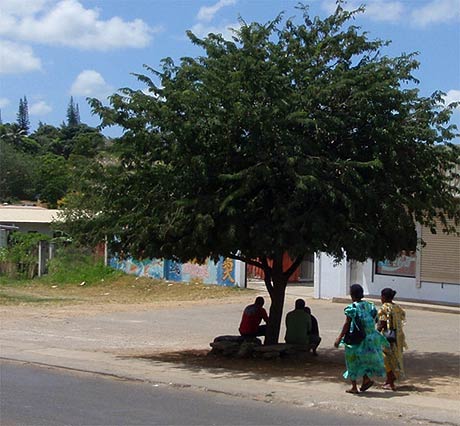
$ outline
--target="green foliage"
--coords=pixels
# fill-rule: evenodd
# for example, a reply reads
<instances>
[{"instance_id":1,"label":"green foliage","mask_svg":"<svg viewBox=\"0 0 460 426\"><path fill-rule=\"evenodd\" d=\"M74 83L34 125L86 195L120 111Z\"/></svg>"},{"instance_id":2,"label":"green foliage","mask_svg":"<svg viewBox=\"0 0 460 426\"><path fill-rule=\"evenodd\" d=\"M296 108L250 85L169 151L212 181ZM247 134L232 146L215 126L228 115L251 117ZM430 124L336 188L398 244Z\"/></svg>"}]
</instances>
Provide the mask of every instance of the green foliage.
<instances>
[{"instance_id":1,"label":"green foliage","mask_svg":"<svg viewBox=\"0 0 460 426\"><path fill-rule=\"evenodd\" d=\"M457 129L449 123L452 107L442 108L442 93L420 97L412 72L419 66L413 53L393 58L380 54L387 42L372 39L351 22L357 12L346 12L339 1L335 13L324 19L310 17L306 6L299 7L303 14L299 24L293 19L283 20L282 14L268 24L242 22L230 41L214 33L201 40L189 31L189 39L204 50L203 56L182 58L178 65L166 57L159 71L146 67L151 75L136 75L151 93L127 88L112 96L108 108L94 98L91 103L94 112L100 115L105 126L118 125L125 131L112 152L119 154L119 161L103 164L104 173L79 194L81 200L98 201L68 210L69 222L76 224L74 236L85 239L90 227L93 239L108 236L115 251L141 257L158 257L203 260L221 255L245 260L262 268L272 301L266 343L275 343L279 336L286 282L306 253L325 252L340 261L345 255L354 260L393 258L402 250L416 249L416 222L434 227L436 217L460 220L460 209L454 184L460 164L459 147L449 144ZM283 271L282 257L286 250L296 261Z\"/></svg>"},{"instance_id":2,"label":"green foliage","mask_svg":"<svg viewBox=\"0 0 460 426\"><path fill-rule=\"evenodd\" d=\"M50 207L57 207L57 201L65 195L68 189L71 179L68 168L67 162L63 157L52 154L46 154L41 157L38 169L38 179L40 192L37 196L42 200L47 202Z\"/></svg>"},{"instance_id":3,"label":"green foliage","mask_svg":"<svg viewBox=\"0 0 460 426\"><path fill-rule=\"evenodd\" d=\"M74 103L73 98L71 96L70 101L67 110L67 126L70 127L74 127L79 125L80 124L80 120L79 109L78 104Z\"/></svg>"},{"instance_id":4,"label":"green foliage","mask_svg":"<svg viewBox=\"0 0 460 426\"><path fill-rule=\"evenodd\" d=\"M9 273L15 276L22 277L33 277L38 258L38 245L40 241L48 241L50 238L46 235L38 233L26 233L15 231L9 235L8 247L3 249L0 261L6 264L5 266L11 266Z\"/></svg>"},{"instance_id":5,"label":"green foliage","mask_svg":"<svg viewBox=\"0 0 460 426\"><path fill-rule=\"evenodd\" d=\"M80 123L70 126L64 125L60 128L41 123L36 131L29 136L25 136L24 131L16 124L7 123L0 126L0 187L0 202L13 202L19 199L34 200L38 198L42 201L47 202L50 207L56 207L59 200L65 196L74 185L78 187L80 178L96 157L103 156L106 142L106 138L96 129ZM73 103L74 112L78 113L78 108Z\"/></svg>"},{"instance_id":6,"label":"green foliage","mask_svg":"<svg viewBox=\"0 0 460 426\"><path fill-rule=\"evenodd\" d=\"M13 146L0 138L0 202L12 202L18 199L35 199L36 192L37 172L38 160L31 155L14 148Z\"/></svg>"},{"instance_id":7,"label":"green foliage","mask_svg":"<svg viewBox=\"0 0 460 426\"><path fill-rule=\"evenodd\" d=\"M98 153L104 145L105 141L105 137L95 129L90 128L86 128L74 136L73 141L72 155L76 155L85 157L90 158L94 158Z\"/></svg>"},{"instance_id":8,"label":"green foliage","mask_svg":"<svg viewBox=\"0 0 460 426\"><path fill-rule=\"evenodd\" d=\"M31 138L26 136L25 132L21 129L19 125L14 123L7 123L0 126L0 137L1 141L7 143L17 150L21 152L31 154L35 154L40 152L40 146L35 140Z\"/></svg>"},{"instance_id":9,"label":"green foliage","mask_svg":"<svg viewBox=\"0 0 460 426\"><path fill-rule=\"evenodd\" d=\"M279 17L266 25L242 22L231 42L214 33L202 40L188 32L191 42L203 48L205 54L197 58L183 58L178 66L166 57L161 71L149 70L154 76L137 75L139 80L148 85L151 95L128 89L111 97L111 107L105 107L95 99L90 103L106 125L120 125L126 130L119 142L120 162L107 167L99 186L105 201L103 210L97 216L100 234L118 235L113 241L117 249L139 256L174 256L183 260L239 253L246 259L279 257L285 250L298 257L321 250L341 260L345 252L351 259L391 258L404 249L414 249L416 245L415 221L432 226L436 216L460 218L450 174L459 163L459 148L448 143L457 130L448 124L452 111L441 107L441 93L422 98L414 87L417 82L412 73L418 66L414 53L392 58L379 54L387 42L369 39L367 34L349 23L355 13L344 11L339 4L335 13L326 19L310 18L307 7L301 7L303 18L300 24Z\"/></svg>"},{"instance_id":10,"label":"green foliage","mask_svg":"<svg viewBox=\"0 0 460 426\"><path fill-rule=\"evenodd\" d=\"M84 124L70 125L63 124L59 130L58 137L52 140L51 144L48 147L48 152L61 156L67 159L73 154L82 155L89 157L94 157L101 149L104 145L105 139L98 130Z\"/></svg>"},{"instance_id":11,"label":"green foliage","mask_svg":"<svg viewBox=\"0 0 460 426\"><path fill-rule=\"evenodd\" d=\"M51 238L46 235L38 233L25 233L16 231L11 233L9 239L8 254L7 256L9 260L20 263L28 263L34 261L36 262L36 253L39 241L47 241Z\"/></svg>"},{"instance_id":12,"label":"green foliage","mask_svg":"<svg viewBox=\"0 0 460 426\"><path fill-rule=\"evenodd\" d=\"M79 284L83 282L87 285L96 284L102 280L109 280L122 275L122 273L104 265L102 260L94 257L90 250L80 247L69 246L61 248L57 253L55 257L49 261L48 268L49 266L48 274L42 277L41 281L59 285L74 284Z\"/></svg>"},{"instance_id":13,"label":"green foliage","mask_svg":"<svg viewBox=\"0 0 460 426\"><path fill-rule=\"evenodd\" d=\"M46 153L56 153L54 147L59 144L59 141L61 137L61 133L59 128L43 123L39 123L38 129L29 136L39 144L41 148L41 152Z\"/></svg>"},{"instance_id":14,"label":"green foliage","mask_svg":"<svg viewBox=\"0 0 460 426\"><path fill-rule=\"evenodd\" d=\"M19 106L17 116L17 123L21 131L26 135L28 134L30 126L28 107L28 104L26 96L25 96L19 100Z\"/></svg>"}]
</instances>

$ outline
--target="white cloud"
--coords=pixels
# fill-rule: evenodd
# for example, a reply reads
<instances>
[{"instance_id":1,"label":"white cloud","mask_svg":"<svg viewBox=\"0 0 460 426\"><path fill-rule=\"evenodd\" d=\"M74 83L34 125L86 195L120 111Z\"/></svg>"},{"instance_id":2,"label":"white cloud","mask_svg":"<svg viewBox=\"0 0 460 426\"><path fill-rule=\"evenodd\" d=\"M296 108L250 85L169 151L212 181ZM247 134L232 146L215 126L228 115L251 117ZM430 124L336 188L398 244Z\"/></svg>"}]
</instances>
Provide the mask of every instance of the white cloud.
<instances>
[{"instance_id":1,"label":"white cloud","mask_svg":"<svg viewBox=\"0 0 460 426\"><path fill-rule=\"evenodd\" d=\"M341 6L348 11L357 10L363 3L365 6L365 11L363 16L375 21L394 22L401 20L405 10L402 2L397 0L393 1L385 0L372 0L366 1L351 0ZM326 12L332 14L337 8L336 0L323 0L322 7Z\"/></svg>"},{"instance_id":2,"label":"white cloud","mask_svg":"<svg viewBox=\"0 0 460 426\"><path fill-rule=\"evenodd\" d=\"M411 16L413 23L419 26L426 26L430 24L435 24L454 21L460 21L460 0L433 0L416 10L413 10Z\"/></svg>"},{"instance_id":3,"label":"white cloud","mask_svg":"<svg viewBox=\"0 0 460 426\"><path fill-rule=\"evenodd\" d=\"M96 71L92 70L83 70L77 77L73 83L70 90L71 95L79 96L92 97L105 98L113 93L113 89L104 79L101 74Z\"/></svg>"},{"instance_id":4,"label":"white cloud","mask_svg":"<svg viewBox=\"0 0 460 426\"><path fill-rule=\"evenodd\" d=\"M45 101L41 100L36 102L29 106L29 114L31 115L38 116L42 116L47 114L51 112L52 110L51 106L48 105Z\"/></svg>"},{"instance_id":5,"label":"white cloud","mask_svg":"<svg viewBox=\"0 0 460 426\"><path fill-rule=\"evenodd\" d=\"M236 23L219 26L211 26L205 25L201 23L196 23L191 29L192 33L200 37L206 37L209 33L220 34L226 39L230 39L233 34L232 29L237 30L241 26L240 23Z\"/></svg>"},{"instance_id":6,"label":"white cloud","mask_svg":"<svg viewBox=\"0 0 460 426\"><path fill-rule=\"evenodd\" d=\"M10 15L21 16L32 15L41 11L44 7L51 0L1 0L1 9L3 14Z\"/></svg>"},{"instance_id":7,"label":"white cloud","mask_svg":"<svg viewBox=\"0 0 460 426\"><path fill-rule=\"evenodd\" d=\"M62 0L53 4L51 8L46 8L47 2L39 0L36 7L31 9L35 13L12 12L9 7L0 19L0 33L10 38L38 43L67 46L91 50L108 50L122 47L141 48L149 44L153 33L160 31L160 28L152 28L139 18L132 21L125 21L121 18L116 16L108 20L101 20L99 9L87 9L77 0ZM21 4L20 0L6 0L12 4Z\"/></svg>"},{"instance_id":8,"label":"white cloud","mask_svg":"<svg viewBox=\"0 0 460 426\"><path fill-rule=\"evenodd\" d=\"M201 7L197 15L197 19L201 21L209 22L213 19L215 14L221 9L226 6L228 6L236 4L236 0L219 0L218 2L211 6L205 6Z\"/></svg>"},{"instance_id":9,"label":"white cloud","mask_svg":"<svg viewBox=\"0 0 460 426\"><path fill-rule=\"evenodd\" d=\"M452 89L453 90L449 90L444 98L445 104L448 105L453 102L460 102L460 90ZM460 105L458 105L456 109L460 110Z\"/></svg>"},{"instance_id":10,"label":"white cloud","mask_svg":"<svg viewBox=\"0 0 460 426\"><path fill-rule=\"evenodd\" d=\"M400 20L403 14L404 10L403 4L399 1L385 1L377 1L369 2L365 14L371 19L376 21L395 22Z\"/></svg>"},{"instance_id":11,"label":"white cloud","mask_svg":"<svg viewBox=\"0 0 460 426\"><path fill-rule=\"evenodd\" d=\"M0 74L20 73L41 70L41 60L35 56L33 50L28 46L4 40L0 40Z\"/></svg>"},{"instance_id":12,"label":"white cloud","mask_svg":"<svg viewBox=\"0 0 460 426\"><path fill-rule=\"evenodd\" d=\"M1 97L0 100L0 108L3 108L10 104L10 103L9 99L5 98L6 97Z\"/></svg>"}]
</instances>

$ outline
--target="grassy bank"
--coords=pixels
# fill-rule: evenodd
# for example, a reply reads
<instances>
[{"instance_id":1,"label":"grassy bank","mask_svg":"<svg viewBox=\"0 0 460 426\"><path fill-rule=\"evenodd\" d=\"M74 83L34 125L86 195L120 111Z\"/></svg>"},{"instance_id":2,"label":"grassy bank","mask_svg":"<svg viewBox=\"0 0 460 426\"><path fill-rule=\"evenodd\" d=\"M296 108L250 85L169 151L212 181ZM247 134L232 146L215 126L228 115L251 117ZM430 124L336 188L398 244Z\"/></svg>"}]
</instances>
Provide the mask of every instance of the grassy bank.
<instances>
[{"instance_id":1,"label":"grassy bank","mask_svg":"<svg viewBox=\"0 0 460 426\"><path fill-rule=\"evenodd\" d=\"M194 301L206 299L218 299L247 294L247 290L203 284L199 282L185 283L169 282L147 278L140 278L106 267L99 261L95 261L92 256L74 251L68 250L52 260L49 269L49 274L32 280L0 277L0 305L52 305L118 303L130 304L143 303L153 303L175 301Z\"/></svg>"}]
</instances>

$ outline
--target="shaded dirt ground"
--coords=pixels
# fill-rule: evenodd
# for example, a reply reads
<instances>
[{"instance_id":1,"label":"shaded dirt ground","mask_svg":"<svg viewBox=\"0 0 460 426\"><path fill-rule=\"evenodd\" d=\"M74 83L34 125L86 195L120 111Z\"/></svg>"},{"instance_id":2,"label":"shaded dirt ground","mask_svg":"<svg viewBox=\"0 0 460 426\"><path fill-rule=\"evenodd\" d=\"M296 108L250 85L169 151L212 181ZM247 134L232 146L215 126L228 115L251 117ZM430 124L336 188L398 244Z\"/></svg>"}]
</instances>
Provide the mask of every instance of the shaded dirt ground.
<instances>
[{"instance_id":1,"label":"shaded dirt ground","mask_svg":"<svg viewBox=\"0 0 460 426\"><path fill-rule=\"evenodd\" d=\"M331 349L326 352L323 349L318 357L309 356L306 360L286 359L271 360L257 359L245 359L229 358L212 354L207 350L190 350L150 354L133 354L132 356L149 360L153 362L158 361L171 363L180 368L196 372L204 371L215 374L224 370L242 378L248 378L256 380L264 380L272 377L283 378L289 381L303 382L316 381L325 381L338 382L344 370L343 351ZM407 379L399 383L397 393L407 392L434 396L454 400L460 400L459 358L456 354L444 353L426 353L406 352L405 357Z\"/></svg>"}]
</instances>

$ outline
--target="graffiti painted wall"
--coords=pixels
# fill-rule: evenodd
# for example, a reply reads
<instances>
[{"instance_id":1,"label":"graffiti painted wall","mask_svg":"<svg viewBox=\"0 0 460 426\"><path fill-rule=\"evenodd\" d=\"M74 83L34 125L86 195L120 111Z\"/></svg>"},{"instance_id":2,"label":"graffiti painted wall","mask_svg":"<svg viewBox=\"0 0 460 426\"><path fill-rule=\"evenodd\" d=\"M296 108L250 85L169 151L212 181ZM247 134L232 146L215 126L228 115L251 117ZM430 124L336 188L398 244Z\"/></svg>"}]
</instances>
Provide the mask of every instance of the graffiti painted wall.
<instances>
[{"instance_id":1,"label":"graffiti painted wall","mask_svg":"<svg viewBox=\"0 0 460 426\"><path fill-rule=\"evenodd\" d=\"M216 265L212 259L201 265L195 262L181 263L172 260L154 259L146 259L141 261L131 258L121 260L113 256L109 261L109 265L114 268L121 270L128 274L159 279L165 279L170 281L187 282L194 279L198 279L207 284L215 284L223 286L244 286L239 277L241 268L237 261L229 258L220 258Z\"/></svg>"},{"instance_id":2,"label":"graffiti painted wall","mask_svg":"<svg viewBox=\"0 0 460 426\"><path fill-rule=\"evenodd\" d=\"M141 261L131 258L121 260L115 257L109 258L109 266L123 271L128 274L136 275L142 277L147 277L159 279L163 278L163 274L164 264L163 260L153 259L146 259Z\"/></svg>"}]
</instances>

